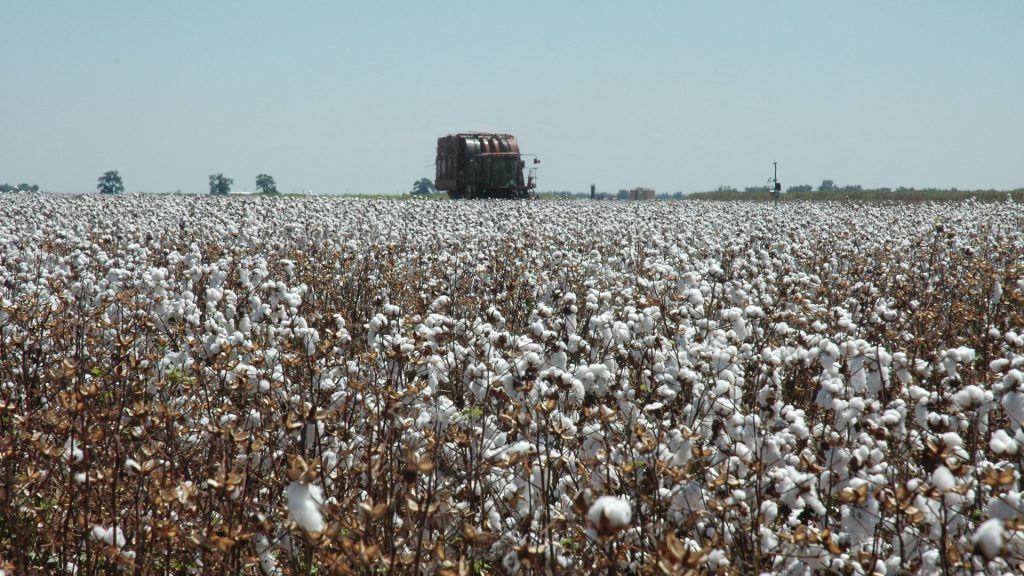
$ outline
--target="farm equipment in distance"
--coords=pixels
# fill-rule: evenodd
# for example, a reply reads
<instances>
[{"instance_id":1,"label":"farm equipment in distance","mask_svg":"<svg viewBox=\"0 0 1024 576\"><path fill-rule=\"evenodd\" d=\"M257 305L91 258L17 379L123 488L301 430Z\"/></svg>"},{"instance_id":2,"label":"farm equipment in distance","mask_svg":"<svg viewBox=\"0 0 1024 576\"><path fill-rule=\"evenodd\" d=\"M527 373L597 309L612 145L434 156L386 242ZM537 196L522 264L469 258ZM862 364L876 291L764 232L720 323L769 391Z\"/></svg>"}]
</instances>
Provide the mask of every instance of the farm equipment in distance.
<instances>
[{"instance_id":1,"label":"farm equipment in distance","mask_svg":"<svg viewBox=\"0 0 1024 576\"><path fill-rule=\"evenodd\" d=\"M450 198L535 198L536 178L536 167L531 167L525 179L523 172L526 165L515 137L508 134L469 132L440 137L437 142L436 173L435 186L438 191L445 191ZM539 164L539 160L533 158L533 165Z\"/></svg>"}]
</instances>

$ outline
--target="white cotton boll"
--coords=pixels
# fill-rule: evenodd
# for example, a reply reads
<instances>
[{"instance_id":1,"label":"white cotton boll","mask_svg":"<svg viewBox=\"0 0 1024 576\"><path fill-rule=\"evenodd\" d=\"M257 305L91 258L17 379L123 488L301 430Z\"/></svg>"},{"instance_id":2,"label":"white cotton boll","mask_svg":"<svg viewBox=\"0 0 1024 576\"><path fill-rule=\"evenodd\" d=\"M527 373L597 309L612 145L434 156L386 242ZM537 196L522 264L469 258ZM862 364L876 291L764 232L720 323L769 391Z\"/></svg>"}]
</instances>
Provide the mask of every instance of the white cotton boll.
<instances>
[{"instance_id":1,"label":"white cotton boll","mask_svg":"<svg viewBox=\"0 0 1024 576\"><path fill-rule=\"evenodd\" d=\"M940 435L939 438L943 445L949 448L954 449L960 448L963 444L963 439L955 432L947 432Z\"/></svg>"},{"instance_id":2,"label":"white cotton boll","mask_svg":"<svg viewBox=\"0 0 1024 576\"><path fill-rule=\"evenodd\" d=\"M1024 515L1024 504L1021 492L1011 490L1000 496L989 500L985 507L984 514L992 518L997 518L1005 520L1009 520L1018 518Z\"/></svg>"},{"instance_id":3,"label":"white cotton boll","mask_svg":"<svg viewBox=\"0 0 1024 576\"><path fill-rule=\"evenodd\" d=\"M947 353L951 358L960 363L969 364L973 362L976 355L975 349L963 346L947 351Z\"/></svg>"},{"instance_id":4,"label":"white cotton boll","mask_svg":"<svg viewBox=\"0 0 1024 576\"><path fill-rule=\"evenodd\" d=\"M918 573L927 574L937 574L941 573L940 566L940 552L936 549L930 549L921 554L922 563L918 569Z\"/></svg>"},{"instance_id":5,"label":"white cotton boll","mask_svg":"<svg viewBox=\"0 0 1024 576\"><path fill-rule=\"evenodd\" d=\"M323 532L324 526L320 510L323 499L321 491L319 487L296 482L292 482L286 489L286 494L289 512L291 519L308 532Z\"/></svg>"},{"instance_id":6,"label":"white cotton boll","mask_svg":"<svg viewBox=\"0 0 1024 576\"><path fill-rule=\"evenodd\" d=\"M879 502L872 497L863 505L845 505L841 507L841 528L848 536L852 544L860 544L870 541L874 536L879 519Z\"/></svg>"},{"instance_id":7,"label":"white cotton boll","mask_svg":"<svg viewBox=\"0 0 1024 576\"><path fill-rule=\"evenodd\" d=\"M955 478L950 470L944 466L940 466L932 473L932 484L939 491L944 493L952 490L956 486Z\"/></svg>"},{"instance_id":8,"label":"white cotton boll","mask_svg":"<svg viewBox=\"0 0 1024 576\"><path fill-rule=\"evenodd\" d=\"M1017 369L1010 369L1004 376L1000 384L1004 390L1010 390L1024 387L1024 373ZM1020 359L1018 359L1019 364Z\"/></svg>"},{"instance_id":9,"label":"white cotton boll","mask_svg":"<svg viewBox=\"0 0 1024 576\"><path fill-rule=\"evenodd\" d=\"M975 385L969 385L954 395L954 400L961 408L968 409L977 408L985 404L987 399L985 391Z\"/></svg>"},{"instance_id":10,"label":"white cotton boll","mask_svg":"<svg viewBox=\"0 0 1024 576\"><path fill-rule=\"evenodd\" d=\"M975 551L987 559L991 559L995 557L999 554L1003 547L1005 540L1004 524L1002 520L996 518L992 518L981 524L971 539Z\"/></svg>"},{"instance_id":11,"label":"white cotton boll","mask_svg":"<svg viewBox=\"0 0 1024 576\"><path fill-rule=\"evenodd\" d=\"M578 379L574 378L567 394L567 397L571 404L575 406L581 406L585 397L586 392L583 383Z\"/></svg>"},{"instance_id":12,"label":"white cotton boll","mask_svg":"<svg viewBox=\"0 0 1024 576\"><path fill-rule=\"evenodd\" d=\"M120 527L115 528L107 528L97 525L92 528L91 536L94 540L102 542L109 546L113 546L119 549L124 547L126 543L125 537Z\"/></svg>"},{"instance_id":13,"label":"white cotton boll","mask_svg":"<svg viewBox=\"0 0 1024 576\"><path fill-rule=\"evenodd\" d=\"M590 506L587 517L591 525L596 528L598 534L605 535L613 534L629 525L632 514L631 505L627 499L613 496L601 496Z\"/></svg>"},{"instance_id":14,"label":"white cotton boll","mask_svg":"<svg viewBox=\"0 0 1024 576\"><path fill-rule=\"evenodd\" d=\"M996 279L992 287L990 294L990 304L993 306L997 305L1000 301L1002 297L1003 293L1003 289L999 280Z\"/></svg>"},{"instance_id":15,"label":"white cotton boll","mask_svg":"<svg viewBox=\"0 0 1024 576\"><path fill-rule=\"evenodd\" d=\"M678 439L674 438L672 443L671 450L673 451L671 460L670 461L673 466L684 466L691 459L692 453L692 441L688 438L683 438L683 434L679 434ZM678 433L677 431L672 431Z\"/></svg>"},{"instance_id":16,"label":"white cotton boll","mask_svg":"<svg viewBox=\"0 0 1024 576\"><path fill-rule=\"evenodd\" d=\"M263 572L267 576L279 576L281 571L277 564L277 558L273 555L271 546L267 537L261 534L253 537L256 552L258 552L260 566Z\"/></svg>"},{"instance_id":17,"label":"white cotton boll","mask_svg":"<svg viewBox=\"0 0 1024 576\"><path fill-rule=\"evenodd\" d=\"M63 456L66 461L73 464L81 462L84 458L84 454L80 447L81 443L73 438L68 438L65 444Z\"/></svg>"},{"instance_id":18,"label":"white cotton boll","mask_svg":"<svg viewBox=\"0 0 1024 576\"><path fill-rule=\"evenodd\" d=\"M478 379L470 382L469 387L470 391L478 401L482 401L486 398L488 391L488 387L485 382Z\"/></svg>"},{"instance_id":19,"label":"white cotton boll","mask_svg":"<svg viewBox=\"0 0 1024 576\"><path fill-rule=\"evenodd\" d=\"M443 295L438 297L432 302L430 306L430 310L436 312L440 312L446 310L450 303L451 299L447 295Z\"/></svg>"},{"instance_id":20,"label":"white cotton boll","mask_svg":"<svg viewBox=\"0 0 1024 576\"><path fill-rule=\"evenodd\" d=\"M1011 364L1010 360L1005 358L1000 358L994 360L990 362L989 367L990 371L994 373L1000 373Z\"/></svg>"},{"instance_id":21,"label":"white cotton boll","mask_svg":"<svg viewBox=\"0 0 1024 576\"><path fill-rule=\"evenodd\" d=\"M216 288L207 288L205 293L206 297L207 303L214 305L218 303L223 297L223 292Z\"/></svg>"},{"instance_id":22,"label":"white cotton boll","mask_svg":"<svg viewBox=\"0 0 1024 576\"><path fill-rule=\"evenodd\" d=\"M1012 430L1019 430L1024 422L1024 392L1017 391L1013 391L1003 395L1002 404L1008 416L1011 420Z\"/></svg>"},{"instance_id":23,"label":"white cotton boll","mask_svg":"<svg viewBox=\"0 0 1024 576\"><path fill-rule=\"evenodd\" d=\"M742 316L738 316L733 322L732 328L734 333L737 340L741 342L747 339L748 333L747 326L745 321Z\"/></svg>"},{"instance_id":24,"label":"white cotton boll","mask_svg":"<svg viewBox=\"0 0 1024 576\"><path fill-rule=\"evenodd\" d=\"M994 453L1001 455L1004 454L1016 454L1018 449L1018 445L1015 439L1008 434L1005 430L999 429L993 433L990 442L990 447Z\"/></svg>"},{"instance_id":25,"label":"white cotton boll","mask_svg":"<svg viewBox=\"0 0 1024 576\"><path fill-rule=\"evenodd\" d=\"M291 308L298 308L301 304L302 300L301 295L293 292L288 291L284 291L281 295L286 305Z\"/></svg>"}]
</instances>

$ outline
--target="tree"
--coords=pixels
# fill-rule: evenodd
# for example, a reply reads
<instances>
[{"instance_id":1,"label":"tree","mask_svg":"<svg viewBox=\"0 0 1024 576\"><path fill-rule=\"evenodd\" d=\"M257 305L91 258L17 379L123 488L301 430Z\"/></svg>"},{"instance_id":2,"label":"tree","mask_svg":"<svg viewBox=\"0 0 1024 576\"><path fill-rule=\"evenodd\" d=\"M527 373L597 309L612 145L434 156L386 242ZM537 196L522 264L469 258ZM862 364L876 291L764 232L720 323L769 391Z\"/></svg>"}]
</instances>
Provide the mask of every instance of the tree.
<instances>
[{"instance_id":1,"label":"tree","mask_svg":"<svg viewBox=\"0 0 1024 576\"><path fill-rule=\"evenodd\" d=\"M792 186L787 189L787 193L802 192L813 192L813 187L808 184L803 185L798 185Z\"/></svg>"},{"instance_id":2,"label":"tree","mask_svg":"<svg viewBox=\"0 0 1024 576\"><path fill-rule=\"evenodd\" d=\"M108 171L99 177L97 187L100 194L121 194L124 190L124 185L122 179L117 171Z\"/></svg>"},{"instance_id":3,"label":"tree","mask_svg":"<svg viewBox=\"0 0 1024 576\"><path fill-rule=\"evenodd\" d=\"M38 192L40 188L38 185L31 185L27 183L20 183L16 186L5 183L0 185L0 193L17 192Z\"/></svg>"},{"instance_id":4,"label":"tree","mask_svg":"<svg viewBox=\"0 0 1024 576\"><path fill-rule=\"evenodd\" d=\"M836 186L833 180L824 180L819 188L819 192L831 192L835 190Z\"/></svg>"},{"instance_id":5,"label":"tree","mask_svg":"<svg viewBox=\"0 0 1024 576\"><path fill-rule=\"evenodd\" d=\"M227 195L230 191L231 186L233 183L233 179L225 177L222 173L216 173L209 176L210 195Z\"/></svg>"},{"instance_id":6,"label":"tree","mask_svg":"<svg viewBox=\"0 0 1024 576\"><path fill-rule=\"evenodd\" d=\"M413 195L425 195L435 193L436 189L433 181L428 178L422 178L414 182L411 193Z\"/></svg>"},{"instance_id":7,"label":"tree","mask_svg":"<svg viewBox=\"0 0 1024 576\"><path fill-rule=\"evenodd\" d=\"M268 194L278 194L275 181L273 177L267 174L259 174L256 178L256 187L261 193Z\"/></svg>"}]
</instances>

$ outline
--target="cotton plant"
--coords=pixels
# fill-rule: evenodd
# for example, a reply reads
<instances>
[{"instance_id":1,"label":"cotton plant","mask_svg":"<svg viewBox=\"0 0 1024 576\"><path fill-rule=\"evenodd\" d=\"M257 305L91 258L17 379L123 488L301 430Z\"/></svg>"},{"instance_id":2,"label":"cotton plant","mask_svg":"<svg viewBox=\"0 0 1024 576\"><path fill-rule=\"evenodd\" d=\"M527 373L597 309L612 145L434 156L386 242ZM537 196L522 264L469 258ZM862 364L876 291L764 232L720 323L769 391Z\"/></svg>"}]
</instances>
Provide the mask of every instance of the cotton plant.
<instances>
[{"instance_id":1,"label":"cotton plant","mask_svg":"<svg viewBox=\"0 0 1024 576\"><path fill-rule=\"evenodd\" d=\"M974 203L903 205L684 203L667 204L437 203L303 199L150 198L128 195L120 198L17 196L0 208L0 359L3 424L35 459L3 458L16 489L8 522L34 532L33 556L72 573L92 573L105 562L133 562L159 573L161 553L184 571L257 569L266 574L387 570L409 573L487 566L509 572L686 571L899 573L903 571L1008 571L1024 557L1019 464L1024 440L1024 283L1020 270L1020 208ZM36 513L64 520L39 525ZM76 521L83 506L94 525Z\"/></svg>"}]
</instances>

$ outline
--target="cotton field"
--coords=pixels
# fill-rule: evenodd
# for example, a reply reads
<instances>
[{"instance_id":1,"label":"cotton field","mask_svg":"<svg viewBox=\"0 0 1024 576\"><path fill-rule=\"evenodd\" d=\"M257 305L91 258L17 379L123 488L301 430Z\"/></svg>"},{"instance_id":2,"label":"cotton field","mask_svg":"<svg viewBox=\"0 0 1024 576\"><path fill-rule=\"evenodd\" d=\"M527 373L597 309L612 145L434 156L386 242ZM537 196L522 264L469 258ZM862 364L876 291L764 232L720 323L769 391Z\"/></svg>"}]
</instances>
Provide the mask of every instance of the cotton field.
<instances>
[{"instance_id":1,"label":"cotton field","mask_svg":"<svg viewBox=\"0 0 1024 576\"><path fill-rule=\"evenodd\" d=\"M0 570L20 574L257 574L832 573L865 574L1013 572L1024 568L1024 206L1013 202L909 204L803 203L400 201L25 194L5 196L0 207Z\"/></svg>"}]
</instances>

